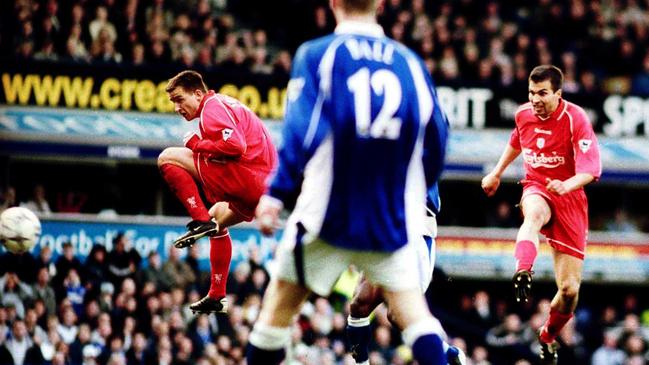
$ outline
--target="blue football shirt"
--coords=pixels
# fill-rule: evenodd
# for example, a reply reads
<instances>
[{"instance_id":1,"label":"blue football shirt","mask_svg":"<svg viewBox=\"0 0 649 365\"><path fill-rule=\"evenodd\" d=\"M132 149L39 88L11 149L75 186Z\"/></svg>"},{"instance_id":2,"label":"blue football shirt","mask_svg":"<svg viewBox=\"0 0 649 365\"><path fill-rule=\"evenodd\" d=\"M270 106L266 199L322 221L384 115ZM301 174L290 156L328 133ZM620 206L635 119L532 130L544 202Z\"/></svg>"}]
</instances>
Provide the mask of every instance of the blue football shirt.
<instances>
[{"instance_id":1,"label":"blue football shirt","mask_svg":"<svg viewBox=\"0 0 649 365\"><path fill-rule=\"evenodd\" d=\"M386 37L378 24L345 22L338 26L335 33L303 44L297 51L288 88L283 143L279 155L279 167L269 187L269 195L282 200L287 206L299 194L289 222L301 222L309 233L316 235L334 245L356 250L393 251L416 239L421 239L421 229L429 189L434 187L442 171L449 123L439 106L433 82L422 61L416 54L399 43Z\"/></svg>"}]
</instances>

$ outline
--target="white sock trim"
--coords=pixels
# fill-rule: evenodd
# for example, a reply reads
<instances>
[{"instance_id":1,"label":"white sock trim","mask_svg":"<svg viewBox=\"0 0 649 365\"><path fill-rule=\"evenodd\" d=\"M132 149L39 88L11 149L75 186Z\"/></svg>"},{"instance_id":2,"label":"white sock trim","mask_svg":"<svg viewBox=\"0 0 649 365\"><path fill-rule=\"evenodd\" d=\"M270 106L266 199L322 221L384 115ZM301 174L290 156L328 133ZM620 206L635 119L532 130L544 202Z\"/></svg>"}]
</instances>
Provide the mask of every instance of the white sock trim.
<instances>
[{"instance_id":1,"label":"white sock trim","mask_svg":"<svg viewBox=\"0 0 649 365\"><path fill-rule=\"evenodd\" d=\"M370 317L358 318L352 317L350 314L347 319L347 324L352 327L360 327L369 326L370 324Z\"/></svg>"},{"instance_id":2,"label":"white sock trim","mask_svg":"<svg viewBox=\"0 0 649 365\"><path fill-rule=\"evenodd\" d=\"M249 339L251 344L260 349L268 351L273 351L285 348L290 342L291 328L289 327L283 328L270 326L265 324L257 323L254 327Z\"/></svg>"},{"instance_id":3,"label":"white sock trim","mask_svg":"<svg viewBox=\"0 0 649 365\"><path fill-rule=\"evenodd\" d=\"M408 346L412 347L416 340L420 337L430 334L435 334L439 336L442 340L446 340L447 336L439 321L433 317L426 317L414 323L409 326L402 332L402 336L404 343Z\"/></svg>"}]
</instances>

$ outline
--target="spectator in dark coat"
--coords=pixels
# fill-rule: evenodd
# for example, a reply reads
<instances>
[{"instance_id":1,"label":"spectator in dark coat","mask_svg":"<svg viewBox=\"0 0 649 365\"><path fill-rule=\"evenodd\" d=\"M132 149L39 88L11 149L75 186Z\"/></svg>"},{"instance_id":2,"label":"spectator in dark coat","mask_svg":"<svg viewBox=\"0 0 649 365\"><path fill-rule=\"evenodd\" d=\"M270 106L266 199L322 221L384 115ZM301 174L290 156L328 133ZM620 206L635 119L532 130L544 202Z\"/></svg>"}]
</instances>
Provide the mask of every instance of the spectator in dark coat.
<instances>
[{"instance_id":1,"label":"spectator in dark coat","mask_svg":"<svg viewBox=\"0 0 649 365\"><path fill-rule=\"evenodd\" d=\"M121 282L127 277L133 278L140 264L141 258L139 254L131 246L131 242L124 232L119 232L113 241L113 248L108 257L108 267L111 280L116 288L121 287Z\"/></svg>"}]
</instances>

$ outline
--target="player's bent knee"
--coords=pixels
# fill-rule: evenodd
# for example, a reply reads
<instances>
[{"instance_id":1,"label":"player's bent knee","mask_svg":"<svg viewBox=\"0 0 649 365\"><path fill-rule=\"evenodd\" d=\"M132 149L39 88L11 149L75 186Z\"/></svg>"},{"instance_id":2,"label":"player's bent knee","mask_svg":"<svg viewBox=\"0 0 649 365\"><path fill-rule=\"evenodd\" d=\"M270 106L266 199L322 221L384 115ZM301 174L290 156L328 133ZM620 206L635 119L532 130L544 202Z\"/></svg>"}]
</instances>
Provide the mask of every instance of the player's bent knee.
<instances>
[{"instance_id":1,"label":"player's bent knee","mask_svg":"<svg viewBox=\"0 0 649 365\"><path fill-rule=\"evenodd\" d=\"M174 160L173 158L174 154L172 149L170 148L166 148L159 154L158 158L157 163L159 167L163 165L163 164L170 163Z\"/></svg>"},{"instance_id":2,"label":"player's bent knee","mask_svg":"<svg viewBox=\"0 0 649 365\"><path fill-rule=\"evenodd\" d=\"M580 286L579 282L575 281L568 281L561 283L559 286L559 293L564 299L573 300L578 296Z\"/></svg>"},{"instance_id":3,"label":"player's bent knee","mask_svg":"<svg viewBox=\"0 0 649 365\"><path fill-rule=\"evenodd\" d=\"M532 207L526 211L526 218L538 220L543 220L548 212L547 210L540 206L534 206Z\"/></svg>"},{"instance_id":4,"label":"player's bent knee","mask_svg":"<svg viewBox=\"0 0 649 365\"><path fill-rule=\"evenodd\" d=\"M216 202L209 210L209 212L210 216L214 217L218 220L222 220L229 212L229 203L227 202Z\"/></svg>"},{"instance_id":5,"label":"player's bent knee","mask_svg":"<svg viewBox=\"0 0 649 365\"><path fill-rule=\"evenodd\" d=\"M524 201L523 205L523 209L525 220L528 220L541 223L542 224L549 220L551 213L551 211L547 203L543 197L536 195L529 195Z\"/></svg>"},{"instance_id":6,"label":"player's bent knee","mask_svg":"<svg viewBox=\"0 0 649 365\"><path fill-rule=\"evenodd\" d=\"M186 169L193 169L194 162L193 157L192 151L187 148L181 147L170 147L163 150L158 157L158 167L169 163L177 165Z\"/></svg>"},{"instance_id":7,"label":"player's bent knee","mask_svg":"<svg viewBox=\"0 0 649 365\"><path fill-rule=\"evenodd\" d=\"M543 226L549 219L549 212L547 212L541 208L533 208L526 212L525 217L525 221L528 221L533 224L539 226Z\"/></svg>"}]
</instances>

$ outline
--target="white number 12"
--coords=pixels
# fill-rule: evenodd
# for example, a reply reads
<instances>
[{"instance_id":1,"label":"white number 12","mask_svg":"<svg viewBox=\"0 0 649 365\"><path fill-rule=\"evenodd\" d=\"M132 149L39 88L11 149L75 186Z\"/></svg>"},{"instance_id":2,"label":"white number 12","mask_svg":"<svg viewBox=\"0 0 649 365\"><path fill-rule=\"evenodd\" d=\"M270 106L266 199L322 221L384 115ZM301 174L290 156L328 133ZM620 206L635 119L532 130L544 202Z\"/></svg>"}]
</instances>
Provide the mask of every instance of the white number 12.
<instances>
[{"instance_id":1,"label":"white number 12","mask_svg":"<svg viewBox=\"0 0 649 365\"><path fill-rule=\"evenodd\" d=\"M347 85L354 96L354 103L356 126L357 134L362 137L381 138L388 139L398 139L400 134L402 120L394 116L400 106L402 98L402 91L401 86L397 77L393 72L385 69L381 69L375 72L370 77L370 70L367 68L362 68L348 78ZM370 121L371 115L371 93L372 91L379 96L384 95L384 102L374 120Z\"/></svg>"}]
</instances>

